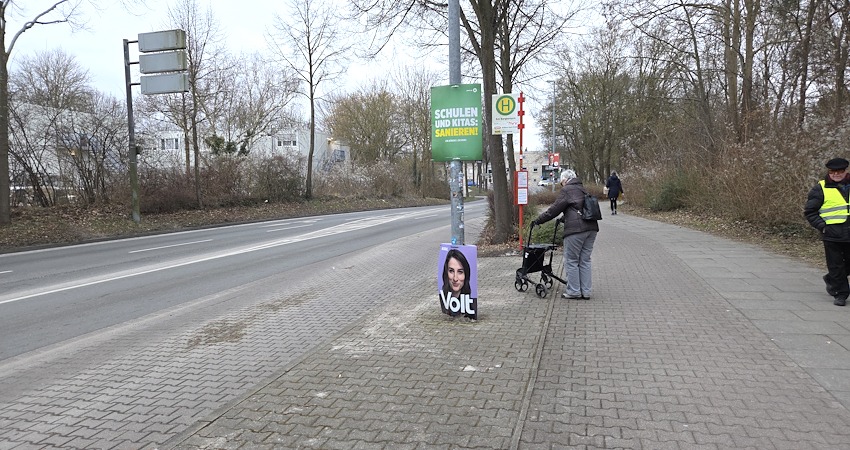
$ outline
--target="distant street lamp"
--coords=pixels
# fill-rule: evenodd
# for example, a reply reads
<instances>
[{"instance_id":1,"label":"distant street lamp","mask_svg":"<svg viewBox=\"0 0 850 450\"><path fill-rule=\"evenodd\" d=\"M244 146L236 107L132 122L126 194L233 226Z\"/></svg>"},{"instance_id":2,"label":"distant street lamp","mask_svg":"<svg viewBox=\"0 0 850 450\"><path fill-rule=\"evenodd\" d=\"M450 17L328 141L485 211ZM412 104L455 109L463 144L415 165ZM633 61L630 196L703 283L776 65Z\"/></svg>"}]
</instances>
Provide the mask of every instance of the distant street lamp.
<instances>
[{"instance_id":1,"label":"distant street lamp","mask_svg":"<svg viewBox=\"0 0 850 450\"><path fill-rule=\"evenodd\" d=\"M551 166L555 153L555 105L556 93L555 89L556 85L556 80L550 80L547 82L552 83L553 96L552 97L552 105L551 109L552 113L551 122L552 120L551 151L550 166L552 179L551 190L554 191L555 179L555 170Z\"/></svg>"},{"instance_id":2,"label":"distant street lamp","mask_svg":"<svg viewBox=\"0 0 850 450\"><path fill-rule=\"evenodd\" d=\"M555 89L556 85L555 84L556 80L550 80L547 82L552 83L553 94L552 99L552 105L551 109L552 113L552 133L551 138L552 152L553 156L555 152L555 102L556 94Z\"/></svg>"}]
</instances>

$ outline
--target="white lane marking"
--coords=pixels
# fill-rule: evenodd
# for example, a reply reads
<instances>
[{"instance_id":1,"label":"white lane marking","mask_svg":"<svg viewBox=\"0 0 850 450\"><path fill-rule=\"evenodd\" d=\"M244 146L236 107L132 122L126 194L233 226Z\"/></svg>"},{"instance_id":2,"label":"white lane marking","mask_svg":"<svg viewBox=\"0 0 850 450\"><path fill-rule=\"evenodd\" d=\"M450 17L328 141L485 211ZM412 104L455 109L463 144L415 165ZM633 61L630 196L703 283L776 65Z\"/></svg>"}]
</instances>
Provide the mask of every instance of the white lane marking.
<instances>
[{"instance_id":1,"label":"white lane marking","mask_svg":"<svg viewBox=\"0 0 850 450\"><path fill-rule=\"evenodd\" d=\"M34 289L18 294L18 296L4 299L0 295L0 305L13 302L71 290L137 276L166 270L227 257L299 242L311 239L319 238L380 225L406 217L414 217L421 214L393 215L355 220L338 226L307 233L298 236L270 241L262 244L247 246L228 251L217 252L205 257L184 259L170 264L164 263L151 266L147 269L142 268L126 270L109 276L95 277L90 281L72 282L61 284L56 287L43 290Z\"/></svg>"},{"instance_id":2,"label":"white lane marking","mask_svg":"<svg viewBox=\"0 0 850 450\"><path fill-rule=\"evenodd\" d=\"M306 227L310 226L310 224L306 224L304 225L299 225L287 227L270 229L271 230L266 230L267 233L270 232L282 231L292 229Z\"/></svg>"},{"instance_id":3,"label":"white lane marking","mask_svg":"<svg viewBox=\"0 0 850 450\"><path fill-rule=\"evenodd\" d=\"M127 252L130 254L157 250L176 247L212 241L214 239L205 239L207 240L202 240L171 245L156 247L137 250Z\"/></svg>"},{"instance_id":4,"label":"white lane marking","mask_svg":"<svg viewBox=\"0 0 850 450\"><path fill-rule=\"evenodd\" d=\"M12 273L14 271L8 270L6 271L0 271L0 274Z\"/></svg>"},{"instance_id":5,"label":"white lane marking","mask_svg":"<svg viewBox=\"0 0 850 450\"><path fill-rule=\"evenodd\" d=\"M273 220L230 225L213 228L206 228L180 231L168 233L170 235L205 233L215 230L239 228L261 226L265 227L276 226L268 224L275 224L279 225L283 222L291 221L300 219L281 219L277 220ZM74 245L75 248L110 245L118 242L157 239L163 236L159 234L140 236L79 244ZM0 253L0 259L9 258L22 254L44 253L62 251L68 247L61 246L18 252L4 253ZM421 211L415 211L407 214L414 216L423 214L448 207L448 205L437 205L433 206L418 207ZM363 212L349 212L351 213L333 214L329 214L317 216L312 216L308 220L319 221L328 218L361 214ZM477 205L487 204L484 202L473 202L467 210L470 210Z\"/></svg>"},{"instance_id":6,"label":"white lane marking","mask_svg":"<svg viewBox=\"0 0 850 450\"><path fill-rule=\"evenodd\" d=\"M305 224L297 226L308 226L315 223L319 222L319 220L310 219L306 220L298 220L287 219L273 222L268 222L261 226L261 228L268 228L282 226L282 225Z\"/></svg>"}]
</instances>

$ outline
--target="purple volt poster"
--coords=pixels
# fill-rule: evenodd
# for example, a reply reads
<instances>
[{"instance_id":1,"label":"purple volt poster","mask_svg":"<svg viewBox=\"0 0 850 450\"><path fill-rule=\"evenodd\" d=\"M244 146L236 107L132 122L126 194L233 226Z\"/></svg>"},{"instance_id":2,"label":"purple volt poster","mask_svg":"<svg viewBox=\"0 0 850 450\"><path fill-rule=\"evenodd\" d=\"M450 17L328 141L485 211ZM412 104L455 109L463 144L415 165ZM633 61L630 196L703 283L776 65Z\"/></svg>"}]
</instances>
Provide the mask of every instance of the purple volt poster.
<instances>
[{"instance_id":1,"label":"purple volt poster","mask_svg":"<svg viewBox=\"0 0 850 450\"><path fill-rule=\"evenodd\" d=\"M437 277L438 281L438 292L441 310L443 313L453 316L463 315L472 319L477 319L478 306L477 301L478 296L477 285L477 247L473 245L452 245L444 242L440 247Z\"/></svg>"}]
</instances>

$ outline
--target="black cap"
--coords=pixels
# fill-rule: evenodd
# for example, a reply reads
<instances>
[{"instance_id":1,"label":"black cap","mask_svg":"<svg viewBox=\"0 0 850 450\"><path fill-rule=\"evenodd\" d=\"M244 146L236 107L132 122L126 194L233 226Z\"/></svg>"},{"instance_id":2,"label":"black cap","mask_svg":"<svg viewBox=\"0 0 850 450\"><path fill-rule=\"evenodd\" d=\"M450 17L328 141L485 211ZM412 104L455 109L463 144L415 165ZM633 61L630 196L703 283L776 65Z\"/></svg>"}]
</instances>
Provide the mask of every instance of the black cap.
<instances>
[{"instance_id":1,"label":"black cap","mask_svg":"<svg viewBox=\"0 0 850 450\"><path fill-rule=\"evenodd\" d=\"M833 170L840 170L845 169L850 166L850 162L846 159L842 158L833 158L826 163L826 168Z\"/></svg>"}]
</instances>

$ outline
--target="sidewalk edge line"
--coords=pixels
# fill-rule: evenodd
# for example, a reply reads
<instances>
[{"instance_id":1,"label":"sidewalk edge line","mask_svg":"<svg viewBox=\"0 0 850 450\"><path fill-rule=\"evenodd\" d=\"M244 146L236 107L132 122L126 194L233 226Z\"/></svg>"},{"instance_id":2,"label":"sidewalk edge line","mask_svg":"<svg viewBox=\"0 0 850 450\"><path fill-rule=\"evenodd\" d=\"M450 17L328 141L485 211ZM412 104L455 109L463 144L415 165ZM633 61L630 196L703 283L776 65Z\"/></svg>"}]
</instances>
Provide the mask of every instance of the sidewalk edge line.
<instances>
[{"instance_id":1,"label":"sidewalk edge line","mask_svg":"<svg viewBox=\"0 0 850 450\"><path fill-rule=\"evenodd\" d=\"M532 366L529 370L529 376L527 380L521 405L512 434L510 450L518 450L524 426L530 406L531 398L538 374L549 326L553 312L555 299L557 298L557 290L548 302L546 316L535 349L535 353Z\"/></svg>"}]
</instances>

